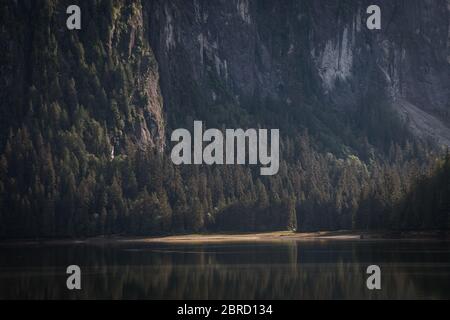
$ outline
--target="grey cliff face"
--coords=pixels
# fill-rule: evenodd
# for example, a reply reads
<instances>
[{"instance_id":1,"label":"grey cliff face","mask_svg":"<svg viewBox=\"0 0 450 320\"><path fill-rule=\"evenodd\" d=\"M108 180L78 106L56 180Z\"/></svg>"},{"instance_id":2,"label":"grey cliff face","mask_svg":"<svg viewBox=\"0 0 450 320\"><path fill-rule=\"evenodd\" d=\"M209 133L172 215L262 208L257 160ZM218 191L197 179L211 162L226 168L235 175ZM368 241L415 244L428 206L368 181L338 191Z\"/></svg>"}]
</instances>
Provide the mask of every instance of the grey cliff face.
<instances>
[{"instance_id":1,"label":"grey cliff face","mask_svg":"<svg viewBox=\"0 0 450 320\"><path fill-rule=\"evenodd\" d=\"M204 113L212 112L217 105L235 105L248 110L248 100L264 101L267 97L286 107L286 111L280 108L279 113L288 112L288 107L303 108L308 105L313 108L318 103L338 112L359 112L362 105L375 96L384 96L391 106L404 118L415 133L425 138L432 137L440 143L450 145L449 113L450 81L450 46L449 35L450 5L448 0L377 1L382 11L382 30L368 30L366 25L368 1L263 1L259 0L205 1L176 1L155 1L145 4L149 17L150 43L155 52L160 68L162 90L169 119L171 110L182 110L185 115L201 119Z\"/></svg>"},{"instance_id":2,"label":"grey cliff face","mask_svg":"<svg viewBox=\"0 0 450 320\"><path fill-rule=\"evenodd\" d=\"M291 125L309 127L306 123L298 124L293 112L316 123L324 120L314 118L317 112L338 115L343 122L381 104L387 104L401 116L416 135L425 139L431 138L440 144L450 146L450 0L377 0L382 11L382 30L368 30L366 26L366 9L373 1L329 0L312 1L306 0L153 0L128 2L100 2L92 7L90 1L79 3L85 10L83 32L69 34L64 30L66 1L54 1L40 9L42 3L30 1L9 2L3 11L0 41L4 46L0 76L2 90L1 135L6 137L9 126L17 127L29 111L29 102L25 98L39 91L39 99L50 105L56 101L61 103L63 109L71 110L63 99L52 95L46 88L68 79L75 80L75 89L86 92L75 99L101 123L110 117L116 102L123 119L108 124L117 151L128 141L141 146L164 148L167 136L166 127L172 129L192 124L192 120L208 120L210 125L279 126L270 114L263 120L255 118L262 105L271 105L273 114L279 117L292 118ZM36 80L38 75L57 74L61 79ZM40 23L34 27L27 22L32 15L40 16ZM43 59L44 47L54 54L52 61ZM105 102L101 108L92 103L94 96ZM48 30L48 37L39 39L33 36ZM128 75L114 82L118 73ZM323 122L320 131L331 125ZM64 87L59 92L67 96ZM113 10L107 13L108 3ZM102 75L95 80L94 73Z\"/></svg>"}]
</instances>

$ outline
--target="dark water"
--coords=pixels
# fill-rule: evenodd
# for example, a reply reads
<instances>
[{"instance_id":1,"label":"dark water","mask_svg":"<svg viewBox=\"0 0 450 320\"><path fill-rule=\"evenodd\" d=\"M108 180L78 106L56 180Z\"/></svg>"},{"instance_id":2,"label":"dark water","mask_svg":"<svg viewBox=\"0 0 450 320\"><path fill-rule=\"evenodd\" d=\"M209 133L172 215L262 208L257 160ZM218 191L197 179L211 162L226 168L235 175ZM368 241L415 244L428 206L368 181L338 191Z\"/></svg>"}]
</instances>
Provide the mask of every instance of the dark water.
<instances>
[{"instance_id":1,"label":"dark water","mask_svg":"<svg viewBox=\"0 0 450 320\"><path fill-rule=\"evenodd\" d=\"M131 243L99 246L85 244L36 246L0 246L0 299L418 299L450 299L450 244L445 242L417 241L314 241L310 242L258 243L195 245L164 245ZM72 293L66 289L66 267L74 263L82 268L82 291ZM382 290L375 292L366 289L366 268L373 264L380 265L382 272Z\"/></svg>"}]
</instances>

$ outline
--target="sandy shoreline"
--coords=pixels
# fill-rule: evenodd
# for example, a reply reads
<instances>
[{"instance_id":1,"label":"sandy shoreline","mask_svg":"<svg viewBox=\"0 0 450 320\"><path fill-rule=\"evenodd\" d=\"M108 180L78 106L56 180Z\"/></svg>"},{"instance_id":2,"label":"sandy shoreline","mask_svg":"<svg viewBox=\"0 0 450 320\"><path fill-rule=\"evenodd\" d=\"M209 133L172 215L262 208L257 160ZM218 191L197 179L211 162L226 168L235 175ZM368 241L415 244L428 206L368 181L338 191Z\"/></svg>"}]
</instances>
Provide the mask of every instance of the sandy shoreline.
<instances>
[{"instance_id":1,"label":"sandy shoreline","mask_svg":"<svg viewBox=\"0 0 450 320\"><path fill-rule=\"evenodd\" d=\"M362 235L345 232L327 232L305 233L283 232L271 232L267 233L235 234L218 234L204 235L200 234L175 236L171 236L155 238L138 239L138 241L149 243L214 243L235 242L261 242L284 241L293 241L325 239L334 240L360 240ZM136 239L131 240L123 240L125 241L136 241Z\"/></svg>"},{"instance_id":2,"label":"sandy shoreline","mask_svg":"<svg viewBox=\"0 0 450 320\"><path fill-rule=\"evenodd\" d=\"M123 236L99 237L84 239L47 239L33 240L29 239L19 240L6 240L0 241L0 246L43 245L66 245L89 244L97 245L110 244L145 243L152 244L197 244L220 243L259 242L302 241L355 241L380 240L450 240L449 233L444 236L435 231L404 232L392 233L375 233L344 231L330 231L302 233L298 233L285 231L279 232L255 233L231 234L201 234L179 235L159 237L127 237Z\"/></svg>"}]
</instances>

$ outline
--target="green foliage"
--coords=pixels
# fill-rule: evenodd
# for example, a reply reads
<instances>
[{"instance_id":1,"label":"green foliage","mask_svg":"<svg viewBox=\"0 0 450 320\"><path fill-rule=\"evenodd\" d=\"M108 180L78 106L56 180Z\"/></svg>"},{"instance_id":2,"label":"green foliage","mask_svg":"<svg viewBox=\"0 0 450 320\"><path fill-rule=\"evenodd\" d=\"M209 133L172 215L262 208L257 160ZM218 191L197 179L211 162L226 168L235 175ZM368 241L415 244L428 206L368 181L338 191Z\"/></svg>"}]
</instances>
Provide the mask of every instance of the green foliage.
<instances>
[{"instance_id":1,"label":"green foliage","mask_svg":"<svg viewBox=\"0 0 450 320\"><path fill-rule=\"evenodd\" d=\"M156 123L144 111L151 103L143 78L157 72L157 64L139 20L139 2L79 0L87 28L81 32L60 32L60 26L65 24L65 16L54 12L63 12L69 1L38 0L29 5L20 1L2 5L0 16L3 28L0 37L2 43L13 43L9 35L15 35L14 46L8 46L0 57L2 86L0 117L0 237L82 237L113 234L146 235L214 231L236 231L358 229L449 228L450 160L434 161L428 147L412 139L399 119L391 113L384 100L370 91L360 104L362 109L351 113L350 120L325 106L326 102L313 98L318 89L312 79L310 67L301 58L293 71L308 94L303 106L295 106L268 98L262 101L254 97L242 97L240 104L232 101L226 87L212 73L209 84L222 97L229 96L211 106L205 104L200 88L188 77L179 89L186 96L167 115L170 124L187 127L197 115L204 115L210 127L283 127L280 174L273 177L260 177L257 168L249 166L175 167L165 153L136 139L144 122L151 132ZM288 42L281 30L273 40L277 47L287 47ZM34 30L30 33L22 27L28 24ZM42 9L33 15L31 10L38 6ZM431 167L429 174L418 176ZM193 106L189 112L181 109Z\"/></svg>"}]
</instances>

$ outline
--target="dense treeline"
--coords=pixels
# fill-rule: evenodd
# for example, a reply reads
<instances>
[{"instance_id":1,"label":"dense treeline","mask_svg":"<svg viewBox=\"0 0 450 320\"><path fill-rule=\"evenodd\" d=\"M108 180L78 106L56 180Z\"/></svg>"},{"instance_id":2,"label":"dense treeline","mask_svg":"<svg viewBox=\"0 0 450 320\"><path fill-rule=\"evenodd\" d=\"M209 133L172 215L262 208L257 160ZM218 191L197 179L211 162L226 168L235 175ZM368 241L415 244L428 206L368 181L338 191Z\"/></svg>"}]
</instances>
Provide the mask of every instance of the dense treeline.
<instances>
[{"instance_id":1,"label":"dense treeline","mask_svg":"<svg viewBox=\"0 0 450 320\"><path fill-rule=\"evenodd\" d=\"M450 157L447 153L445 158L433 161L423 174L417 174L422 171L414 164L405 171L397 172L391 169L384 173L384 177L374 177L370 184L363 188L354 223L354 228L371 230L376 229L405 230L424 230L448 230L450 226ZM402 185L402 178L401 174L406 175L407 185Z\"/></svg>"},{"instance_id":2,"label":"dense treeline","mask_svg":"<svg viewBox=\"0 0 450 320\"><path fill-rule=\"evenodd\" d=\"M338 159L330 154L321 154L314 150L307 134L297 138L284 140L280 173L273 177L260 177L256 167L233 166L204 167L200 166L175 167L165 155L154 150L129 149L128 154L113 158L106 156L100 157L87 153L83 141L73 136L75 151L63 146L61 153L53 152L52 144L45 142L40 134L31 136L25 127L9 137L4 154L0 157L1 235L6 237L23 236L90 236L102 234L122 234L145 235L226 230L237 231L346 229L352 228L373 230L415 228L440 229L448 227L449 206L448 202L450 157L438 162L429 161L433 168L425 175L417 175L425 170L417 163L415 148L411 145L410 150L393 147L391 156L396 162L373 161L372 165L366 165L357 158ZM89 128L90 118L85 118L81 127ZM98 134L98 139L104 139L105 134Z\"/></svg>"},{"instance_id":3,"label":"dense treeline","mask_svg":"<svg viewBox=\"0 0 450 320\"><path fill-rule=\"evenodd\" d=\"M265 125L275 125L283 129L280 171L275 177L260 177L258 168L239 166L202 167L198 166L175 167L162 149L161 116L158 111L157 63L146 39L138 2L108 1L88 1L90 10L83 13L85 21L91 21L84 32L67 34L59 31L66 16L55 14L69 2L52 0L6 4L0 14L4 32L0 33L0 43L16 43L4 49L0 74L3 92L9 93L0 102L0 237L79 237L106 234L152 235L187 232L346 229L448 228L449 159L436 160L429 147L414 140L384 107L372 105L358 117L353 114L348 124L324 107L282 110L274 102L256 103L260 108L243 119L240 113L234 113L237 126L250 125L252 118ZM206 117L210 126L221 127L232 110L230 105L214 111L217 123ZM22 29L31 24L32 34Z\"/></svg>"}]
</instances>

